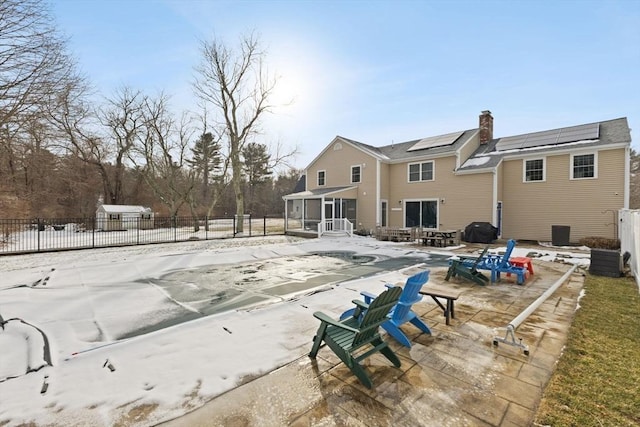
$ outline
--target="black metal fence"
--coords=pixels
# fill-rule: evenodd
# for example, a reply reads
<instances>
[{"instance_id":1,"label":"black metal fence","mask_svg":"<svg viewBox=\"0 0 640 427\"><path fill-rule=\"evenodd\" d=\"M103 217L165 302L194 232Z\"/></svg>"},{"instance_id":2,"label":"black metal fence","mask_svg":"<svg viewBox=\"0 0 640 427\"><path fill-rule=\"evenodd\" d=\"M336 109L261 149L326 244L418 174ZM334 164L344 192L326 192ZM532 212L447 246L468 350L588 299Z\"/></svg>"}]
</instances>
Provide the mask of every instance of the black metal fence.
<instances>
[{"instance_id":1,"label":"black metal fence","mask_svg":"<svg viewBox=\"0 0 640 427\"><path fill-rule=\"evenodd\" d=\"M246 214L243 218L235 217L217 218L170 217L138 217L100 218L12 219L0 219L0 255L67 250L177 242L193 240L207 240L284 234L284 219L280 217L266 217L255 218Z\"/></svg>"}]
</instances>

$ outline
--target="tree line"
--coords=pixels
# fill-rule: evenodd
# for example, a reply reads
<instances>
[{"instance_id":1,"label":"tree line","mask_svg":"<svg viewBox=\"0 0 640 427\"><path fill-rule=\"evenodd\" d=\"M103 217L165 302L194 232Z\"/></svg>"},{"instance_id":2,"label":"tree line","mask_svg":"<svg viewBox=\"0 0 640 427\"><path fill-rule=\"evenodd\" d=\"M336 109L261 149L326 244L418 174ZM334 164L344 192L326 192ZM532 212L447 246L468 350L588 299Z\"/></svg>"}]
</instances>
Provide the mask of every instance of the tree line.
<instances>
[{"instance_id":1,"label":"tree line","mask_svg":"<svg viewBox=\"0 0 640 427\"><path fill-rule=\"evenodd\" d=\"M632 148L630 151L630 192L629 209L640 209L640 154Z\"/></svg>"},{"instance_id":2,"label":"tree line","mask_svg":"<svg viewBox=\"0 0 640 427\"><path fill-rule=\"evenodd\" d=\"M67 42L56 29L46 5L42 0L0 0L0 211L3 218L93 216L97 203L146 205L163 215L215 216L250 213L256 215L281 214L283 210L282 196L293 191L302 173L288 164L297 149L285 149L282 144L266 144L260 131L263 118L276 107L269 101L278 82L264 66L266 56L255 33L241 36L238 46L230 46L219 40L201 42L201 62L194 67L193 92L198 101L197 111L173 112L168 94L149 94L129 86L122 86L101 99L68 51Z\"/></svg>"}]
</instances>

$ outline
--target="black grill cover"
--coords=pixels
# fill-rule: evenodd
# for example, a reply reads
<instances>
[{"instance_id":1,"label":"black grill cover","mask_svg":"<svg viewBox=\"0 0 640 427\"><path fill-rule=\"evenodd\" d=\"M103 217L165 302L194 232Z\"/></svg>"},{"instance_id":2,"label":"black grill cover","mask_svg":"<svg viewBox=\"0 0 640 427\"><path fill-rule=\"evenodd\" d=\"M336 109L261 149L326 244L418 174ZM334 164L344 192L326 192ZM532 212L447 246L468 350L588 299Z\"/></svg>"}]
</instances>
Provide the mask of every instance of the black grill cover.
<instances>
[{"instance_id":1,"label":"black grill cover","mask_svg":"<svg viewBox=\"0 0 640 427\"><path fill-rule=\"evenodd\" d=\"M472 243L491 243L498 238L498 228L494 227L494 226L487 222L474 222L465 227L464 237L464 241Z\"/></svg>"}]
</instances>

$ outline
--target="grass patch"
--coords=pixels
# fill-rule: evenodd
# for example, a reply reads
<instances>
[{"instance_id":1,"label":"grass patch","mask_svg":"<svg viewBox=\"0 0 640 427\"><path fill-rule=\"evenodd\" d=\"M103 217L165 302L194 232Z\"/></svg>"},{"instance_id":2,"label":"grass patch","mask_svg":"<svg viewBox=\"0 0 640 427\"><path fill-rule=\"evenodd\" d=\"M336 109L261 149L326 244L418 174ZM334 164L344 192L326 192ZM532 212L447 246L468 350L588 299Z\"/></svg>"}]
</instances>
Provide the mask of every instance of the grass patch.
<instances>
[{"instance_id":1,"label":"grass patch","mask_svg":"<svg viewBox=\"0 0 640 427\"><path fill-rule=\"evenodd\" d=\"M585 295L580 301L581 308L577 311L569 333L567 344L554 373L544 393L536 418L536 424L555 426L640 426L640 298L635 280L628 278L611 278L587 275L584 285Z\"/></svg>"}]
</instances>

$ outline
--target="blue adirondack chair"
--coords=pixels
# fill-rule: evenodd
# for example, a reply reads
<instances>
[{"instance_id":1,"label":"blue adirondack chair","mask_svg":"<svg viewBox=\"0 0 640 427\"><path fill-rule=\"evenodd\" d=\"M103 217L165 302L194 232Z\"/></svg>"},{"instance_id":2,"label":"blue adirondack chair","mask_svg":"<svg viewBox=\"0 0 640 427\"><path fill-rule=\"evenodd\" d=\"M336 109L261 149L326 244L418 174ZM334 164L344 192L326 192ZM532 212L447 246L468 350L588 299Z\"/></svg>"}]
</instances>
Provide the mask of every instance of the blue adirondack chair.
<instances>
[{"instance_id":1,"label":"blue adirondack chair","mask_svg":"<svg viewBox=\"0 0 640 427\"><path fill-rule=\"evenodd\" d=\"M389 314L389 319L381 325L384 330L406 347L411 347L411 342L400 328L400 325L409 322L427 334L431 334L431 330L412 310L412 305L422 300L422 296L419 292L423 285L426 284L429 278L429 270L425 270L408 278L403 288L403 290L398 302L391 310ZM377 296L364 291L360 293L364 298L365 304L370 304L375 300ZM340 318L342 320L353 316L358 307L345 311ZM394 285L386 284L389 289Z\"/></svg>"},{"instance_id":2,"label":"blue adirondack chair","mask_svg":"<svg viewBox=\"0 0 640 427\"><path fill-rule=\"evenodd\" d=\"M509 260L517 242L511 238L507 243L506 251L503 256L489 254L483 257L477 265L477 269L491 270L491 282L494 283L500 280L500 273L506 273L515 274L517 277L517 283L520 285L524 284L525 279L526 269L522 267L514 266L510 264Z\"/></svg>"}]
</instances>

